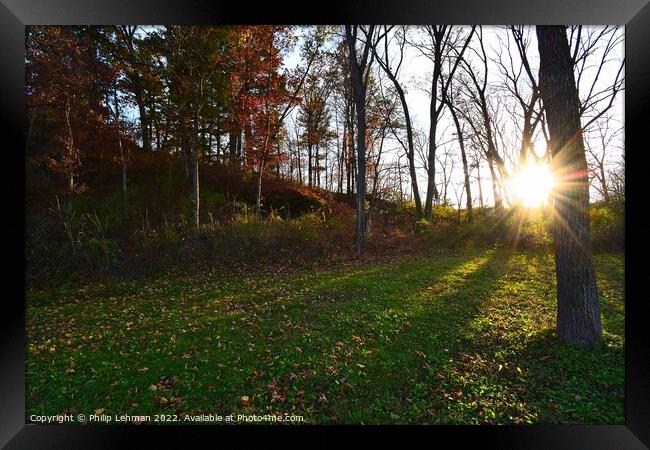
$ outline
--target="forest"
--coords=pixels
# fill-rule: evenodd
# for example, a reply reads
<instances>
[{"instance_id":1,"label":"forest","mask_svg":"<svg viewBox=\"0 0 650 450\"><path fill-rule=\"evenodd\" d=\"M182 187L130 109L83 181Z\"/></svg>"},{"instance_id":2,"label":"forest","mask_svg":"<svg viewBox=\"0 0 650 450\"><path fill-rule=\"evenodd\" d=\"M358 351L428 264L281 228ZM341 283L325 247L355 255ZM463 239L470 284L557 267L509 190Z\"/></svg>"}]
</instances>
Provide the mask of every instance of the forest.
<instances>
[{"instance_id":1,"label":"forest","mask_svg":"<svg viewBox=\"0 0 650 450\"><path fill-rule=\"evenodd\" d=\"M26 423L47 415L82 414L99 423L219 423L215 417L239 417L232 422L319 424L624 424L625 169L623 100L626 85L623 26L281 25L184 26L174 25L39 26L25 27L25 155Z\"/></svg>"}]
</instances>

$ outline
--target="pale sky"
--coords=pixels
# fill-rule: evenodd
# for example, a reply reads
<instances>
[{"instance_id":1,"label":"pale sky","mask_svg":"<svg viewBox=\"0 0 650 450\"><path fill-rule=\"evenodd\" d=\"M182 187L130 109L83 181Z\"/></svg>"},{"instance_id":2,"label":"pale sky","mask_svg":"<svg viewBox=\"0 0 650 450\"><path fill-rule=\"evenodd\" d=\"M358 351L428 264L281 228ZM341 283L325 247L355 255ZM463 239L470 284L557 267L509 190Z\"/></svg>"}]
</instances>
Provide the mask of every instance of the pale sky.
<instances>
[{"instance_id":1,"label":"pale sky","mask_svg":"<svg viewBox=\"0 0 650 450\"><path fill-rule=\"evenodd\" d=\"M406 92L407 101L415 130L421 131L428 140L430 95L419 86L429 86L433 67L433 63L416 49L407 45L406 54L399 77ZM460 161L458 143L451 134L456 131L448 111L445 110L438 128L437 141L440 146L437 151L441 158L446 148L456 161L451 176L451 182L456 184L459 190L462 183L462 167ZM489 59L497 58L499 50L505 51L505 43L509 33L500 26L483 26L484 43ZM596 89L606 86L614 80L624 54L624 43L621 38L620 45L615 47L612 60L605 64L600 74ZM579 87L581 98L585 96L590 87L600 59L598 52L589 60L591 67L585 70ZM534 27L528 27L528 37L530 42L527 53L536 79L538 75L538 55L536 37ZM393 139L388 139L385 144L383 162L391 165L404 152L400 145ZM624 91L618 94L614 106L610 111L612 117L615 122L611 128L624 126ZM623 133L619 133L618 137L612 141L612 148L608 150L607 164L613 164L620 159L624 148ZM484 199L488 204L493 201L489 171L484 160L481 168L482 188ZM506 151L515 152L519 144L519 131L512 125L508 125L504 134L506 142ZM300 39L293 52L285 57L285 68L294 68L299 62ZM502 80L497 64L490 60L488 64L488 83L494 83ZM426 172L419 161L418 182L422 199L426 192ZM539 129L535 148L537 153L542 154L545 145ZM474 204L478 204L478 191L475 179L472 179L472 189ZM594 145L598 144L597 133L585 134L585 139ZM453 205L455 201L454 192L450 184L448 196ZM442 177L440 168L437 164L436 182L441 182ZM477 59L472 53L466 51L465 55L470 61ZM410 191L410 183L405 178L403 187ZM597 193L592 188L591 199L596 201ZM137 109L132 108L132 115L137 118ZM476 36L470 45L478 46ZM512 52L516 59L516 49L513 42ZM381 70L375 62L373 70ZM292 121L288 117L287 126L291 126ZM406 159L401 157L402 164L406 164ZM617 33L625 33L622 27ZM291 113L296 115L298 107ZM332 41L325 46L332 47ZM525 73L521 80L527 80Z\"/></svg>"},{"instance_id":2,"label":"pale sky","mask_svg":"<svg viewBox=\"0 0 650 450\"><path fill-rule=\"evenodd\" d=\"M399 78L405 87L407 100L414 127L424 133L428 138L430 95L418 86L429 86L434 64L418 50L407 45L406 54ZM448 111L444 111L443 116L438 128L437 142L445 144L457 160L453 169L452 183L462 184L462 167L460 161L458 144L451 134L456 131ZM488 58L497 58L499 50L503 51L506 58L505 41L509 33L500 26L483 26L484 43ZM615 47L612 60L605 64L599 76L596 89L605 87L612 83L620 66L620 62L624 56L624 43L622 39L619 45ZM579 86L581 98L585 96L590 88L600 60L600 53L596 53L590 60L591 67L585 70ZM527 53L534 76L538 78L538 54L536 37L534 27L529 27L528 32L529 44ZM624 91L618 94L614 106L610 111L613 118L623 127L624 121ZM491 183L487 166L484 161L485 167L481 167L481 174L484 200L491 204L492 200ZM623 151L623 139L624 133L620 133L618 139L614 140L607 159L611 164L619 159ZM519 131L512 126L509 132L504 133L506 140L510 141L509 150L513 152L519 147ZM497 65L494 61L488 61L488 82L493 83L503 80ZM402 154L403 150L396 141L392 140L385 148L395 150L386 157L396 159L398 154ZM423 199L426 191L426 173L422 167L418 172L418 182ZM542 134L538 128L538 138L535 144L536 153L542 154L545 146ZM289 68L295 65L298 58L297 50L285 60ZM584 137L596 145L595 135L588 134ZM448 194L452 203L456 201L450 185ZM475 180L473 180L473 196L479 196ZM472 60L477 60L471 52L466 52L465 56ZM513 54L517 65L516 48L511 40ZM442 175L437 175L441 168L437 167L436 181L441 181ZM592 190L591 199L595 200L597 196L596 191ZM475 37L470 45L479 46ZM439 148L437 153L442 156L443 148ZM379 66L375 63L374 70L380 70ZM522 80L527 80L526 74L522 74ZM618 33L625 33L622 28ZM407 161L402 157L402 164ZM477 197L473 201L478 204Z\"/></svg>"}]
</instances>

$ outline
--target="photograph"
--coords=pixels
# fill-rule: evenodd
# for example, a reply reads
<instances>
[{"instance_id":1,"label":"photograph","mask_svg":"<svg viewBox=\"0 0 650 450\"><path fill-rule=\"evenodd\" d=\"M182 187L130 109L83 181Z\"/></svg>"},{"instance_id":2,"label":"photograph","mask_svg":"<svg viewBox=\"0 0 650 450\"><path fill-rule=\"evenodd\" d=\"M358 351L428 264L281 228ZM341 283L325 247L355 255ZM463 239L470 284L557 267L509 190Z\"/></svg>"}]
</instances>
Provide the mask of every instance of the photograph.
<instances>
[{"instance_id":1,"label":"photograph","mask_svg":"<svg viewBox=\"0 0 650 450\"><path fill-rule=\"evenodd\" d=\"M650 449L650 352L645 304L647 151L650 95L650 0L589 0L520 0L435 2L412 0L309 4L163 0L0 0L0 121L3 125L5 258L7 287L2 317L0 449L183 448L230 441L247 446L336 445L353 437L401 446L429 442L447 448L638 450Z\"/></svg>"},{"instance_id":2,"label":"photograph","mask_svg":"<svg viewBox=\"0 0 650 450\"><path fill-rule=\"evenodd\" d=\"M140 425L625 425L625 25L134 25L26 25L24 31L25 293L25 423L103 426Z\"/></svg>"}]
</instances>

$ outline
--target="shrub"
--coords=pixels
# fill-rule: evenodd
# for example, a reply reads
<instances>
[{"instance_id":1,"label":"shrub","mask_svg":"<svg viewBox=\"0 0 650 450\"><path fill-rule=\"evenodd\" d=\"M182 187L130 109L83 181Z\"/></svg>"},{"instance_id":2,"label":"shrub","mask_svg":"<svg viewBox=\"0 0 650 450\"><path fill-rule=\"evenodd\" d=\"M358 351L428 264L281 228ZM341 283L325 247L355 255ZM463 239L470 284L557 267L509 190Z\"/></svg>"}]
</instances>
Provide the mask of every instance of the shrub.
<instances>
[{"instance_id":1,"label":"shrub","mask_svg":"<svg viewBox=\"0 0 650 450\"><path fill-rule=\"evenodd\" d=\"M609 204L596 204L591 206L590 211L590 222L592 234L592 242L595 249L623 250L625 241L624 207L624 203L613 203Z\"/></svg>"}]
</instances>

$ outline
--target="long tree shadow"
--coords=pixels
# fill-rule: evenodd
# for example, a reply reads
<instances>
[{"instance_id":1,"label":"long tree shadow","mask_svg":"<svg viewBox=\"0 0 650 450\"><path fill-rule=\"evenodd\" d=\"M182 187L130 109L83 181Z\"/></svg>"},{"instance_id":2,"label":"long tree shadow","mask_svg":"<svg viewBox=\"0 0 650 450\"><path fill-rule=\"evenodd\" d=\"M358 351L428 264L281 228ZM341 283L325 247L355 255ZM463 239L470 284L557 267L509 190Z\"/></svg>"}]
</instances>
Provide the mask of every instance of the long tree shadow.
<instances>
[{"instance_id":1,"label":"long tree shadow","mask_svg":"<svg viewBox=\"0 0 650 450\"><path fill-rule=\"evenodd\" d=\"M462 284L477 282L483 290L490 288L483 278L496 274L487 267L494 253L475 252L470 255L435 258L381 265L373 268L338 271L326 277L307 277L301 281L312 286L298 294L262 302L264 307L254 311L254 319L250 318L251 310L241 317L248 333L240 332L237 338L231 339L230 356L221 360L219 364L227 370L234 366L243 371L242 376L230 379L224 395L232 399L242 392L255 392L251 407L262 408L268 406L268 397L278 396L284 398L303 392L301 398L292 398L293 408L327 419L332 416L345 418L343 412L352 394L348 389L368 385L369 375L362 370L368 356L401 339L412 327L411 318L421 321L427 318L418 318L424 305L433 299L422 298L421 293L453 302L454 294L446 291L462 292ZM391 354L381 360L385 363L381 373L386 379L403 370L402 363ZM211 325L214 332L227 329L228 320L215 319ZM290 405L279 402L272 407L282 410ZM365 388L357 392L358 400L364 399ZM450 317L455 315L453 308L443 312ZM442 327L446 319L441 315L438 319ZM238 407L232 401L227 400L228 407ZM196 399L198 404L205 403L205 399ZM468 291L460 296L472 296ZM321 399L330 397L327 403Z\"/></svg>"},{"instance_id":2,"label":"long tree shadow","mask_svg":"<svg viewBox=\"0 0 650 450\"><path fill-rule=\"evenodd\" d=\"M400 421L430 421L429 413L418 405L418 400L438 393L444 398L447 381L446 368L467 351L467 325L482 312L483 305L504 272L509 251L499 250L484 253L480 257L470 260L441 276L431 285L416 290L398 306L404 311L400 320L395 319L395 332L384 340L377 343L364 361L365 370L349 374L348 379L372 385L338 407L336 412L352 422L366 421L382 423L396 419ZM411 417L391 417L390 410L405 410L404 405L412 413ZM379 314L375 320L376 329L386 328L385 322Z\"/></svg>"}]
</instances>

